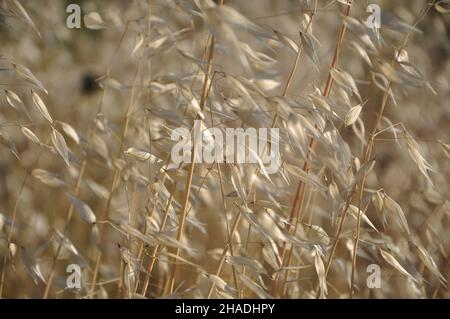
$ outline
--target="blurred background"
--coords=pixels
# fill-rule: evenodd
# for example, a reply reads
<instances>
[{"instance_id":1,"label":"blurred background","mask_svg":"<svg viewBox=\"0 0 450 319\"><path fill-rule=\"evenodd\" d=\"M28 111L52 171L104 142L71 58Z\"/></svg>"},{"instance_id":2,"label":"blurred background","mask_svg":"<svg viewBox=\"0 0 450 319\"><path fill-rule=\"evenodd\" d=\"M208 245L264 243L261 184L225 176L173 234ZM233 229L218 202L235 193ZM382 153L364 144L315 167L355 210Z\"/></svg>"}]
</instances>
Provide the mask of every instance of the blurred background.
<instances>
[{"instance_id":1,"label":"blurred background","mask_svg":"<svg viewBox=\"0 0 450 319\"><path fill-rule=\"evenodd\" d=\"M225 0L223 11L211 1L110 0L58 1L4 0L0 1L0 134L0 243L1 297L16 298L218 297L258 297L313 298L323 291L320 262L326 265L347 197L358 208L358 198L349 192L360 165L389 81L391 89L371 154L376 163L366 178L362 209L374 228L363 222L356 264L355 296L362 298L448 298L450 197L450 41L450 7L446 1L432 1L426 14L415 27L414 21L427 5L427 0L353 1L349 18L345 18L346 1L253 0L245 1ZM194 119L200 115L207 126L232 127L270 127L274 115L279 116L283 169L268 180L255 173L258 165L195 165L188 203L185 227L180 241L176 241L185 198L189 165L167 169L171 148L170 130L179 127L190 128ZM356 219L348 216L328 276L328 297L349 298ZM320 97L328 79L340 29L343 22L348 26L336 66L351 75L362 99L335 78L330 95L322 100L331 108L325 111L311 95ZM289 220L298 183L307 184L301 218ZM381 7L381 27L375 31L365 27L368 5L374 3ZM366 286L366 266L374 263L381 267L381 287L373 290ZM386 194L400 206L411 231L405 233L392 202L390 211L376 202ZM77 263L81 270L81 289L68 289L66 266ZM310 173L304 176L299 172L307 160L309 138L315 138L314 126L319 130L318 146L313 152ZM67 22L77 11L66 12L70 3L80 6L80 28L68 28ZM231 227L244 206L250 208L257 221L245 215L230 240ZM350 108L361 102L362 110L354 124L343 125ZM302 52L286 93L286 87L300 46ZM286 242L292 255L289 268L282 252ZM211 34L215 42L213 59L208 60ZM201 106L207 71L208 97ZM406 59L394 58L404 43ZM38 100L44 104L53 122L47 120ZM298 221L294 233L288 225Z\"/></svg>"}]
</instances>

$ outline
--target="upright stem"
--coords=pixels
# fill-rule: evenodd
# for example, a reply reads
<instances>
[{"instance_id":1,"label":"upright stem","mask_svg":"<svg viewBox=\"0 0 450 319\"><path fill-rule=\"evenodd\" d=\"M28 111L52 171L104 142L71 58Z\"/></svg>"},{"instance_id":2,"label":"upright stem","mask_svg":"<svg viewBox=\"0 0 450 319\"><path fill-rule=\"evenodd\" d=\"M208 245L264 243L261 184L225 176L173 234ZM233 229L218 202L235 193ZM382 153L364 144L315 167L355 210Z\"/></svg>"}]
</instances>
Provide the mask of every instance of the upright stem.
<instances>
[{"instance_id":1,"label":"upright stem","mask_svg":"<svg viewBox=\"0 0 450 319\"><path fill-rule=\"evenodd\" d=\"M20 187L19 192L15 201L13 210L10 230L7 237L7 248L8 252L5 252L3 259L2 271L0 285L0 298L2 298L6 275L7 259L14 229L15 226L17 213L20 202L21 195L32 170L37 164L43 152L42 146L33 163L26 173L25 177L24 177ZM50 138L50 135L48 135L46 140L46 144Z\"/></svg>"},{"instance_id":2,"label":"upright stem","mask_svg":"<svg viewBox=\"0 0 450 319\"><path fill-rule=\"evenodd\" d=\"M361 226L361 206L364 190L366 178L366 173L362 177L361 182L359 186L358 207L357 225L353 249L352 260L351 282L350 289L350 296L353 297L354 293L354 287L356 268L357 251L359 242ZM383 97L377 117L364 153L364 159L363 164L369 161L372 155L372 151L376 134L382 118L389 96L392 84L390 80L385 91ZM425 4L424 6L417 16L413 25L416 26L425 16L434 4L435 0ZM405 47L411 31L406 35L400 48L396 56L391 60L391 65L394 65L395 61L397 60L398 56Z\"/></svg>"},{"instance_id":3,"label":"upright stem","mask_svg":"<svg viewBox=\"0 0 450 319\"><path fill-rule=\"evenodd\" d=\"M131 113L132 105L133 107L136 91L136 85L138 78L139 71L141 64L141 59L135 72L133 83L129 100L125 116L125 121L121 137L121 145L119 151L119 156L122 156L125 144L125 140L127 135ZM101 260L103 255L102 248L103 243L105 239L105 228L106 224L100 224L100 246L96 255L94 268L92 281L90 291L91 296L94 292L98 277L99 268L101 264ZM108 198L106 206L104 212L104 220L109 220L110 208L111 204L115 188L116 188L118 180L120 177L120 172L119 168L115 168ZM119 288L122 282L121 279L119 282Z\"/></svg>"},{"instance_id":4,"label":"upright stem","mask_svg":"<svg viewBox=\"0 0 450 319\"><path fill-rule=\"evenodd\" d=\"M62 241L60 241L57 248L56 252L53 258L52 263L50 274L48 279L43 297L43 299L47 299L52 285L56 269L56 265L58 257L62 247ZM99 105L94 119L91 123L89 132L88 137L88 144L90 144L92 137L96 132L97 126L95 122L98 116L101 112L103 107L103 103L106 92L106 87L102 92ZM115 49L107 65L106 76L109 76L110 71L110 67L120 46L121 45L126 34L128 29L128 22ZM78 190L75 186L74 194L78 195L80 185L85 173L87 164L87 158L84 158L82 162L81 167L77 180ZM63 235L67 228L73 213L74 206L72 202L71 202L69 207L69 211L67 215Z\"/></svg>"},{"instance_id":5,"label":"upright stem","mask_svg":"<svg viewBox=\"0 0 450 319\"><path fill-rule=\"evenodd\" d=\"M191 153L191 161L185 186L185 191L183 199L183 205L180 213L180 217L178 229L177 234L177 241L181 242L183 234L188 204L189 204L189 197L191 189L192 184L192 180L195 167L195 158L197 150L197 146L195 140L192 144ZM206 69L203 85L200 103L200 108L203 113L210 86L209 83L209 75L211 71L215 44L215 39L212 35L210 38L207 69ZM177 265L176 261L174 260L169 286L169 294L172 294L174 289L175 280ZM175 252L175 256L178 257L180 253L179 245L177 246ZM193 133L195 132L195 127Z\"/></svg>"},{"instance_id":6,"label":"upright stem","mask_svg":"<svg viewBox=\"0 0 450 319\"><path fill-rule=\"evenodd\" d=\"M332 86L334 81L331 75L331 70L336 67L338 60L339 55L344 38L347 28L344 22L340 29L336 46L331 64L330 69L325 87L323 93L323 97L328 97L331 91ZM299 220L300 214L303 209L303 204L305 196L305 191L306 189L304 181L299 181L296 193L292 207L290 216L289 221L289 225L295 222L296 226ZM316 142L312 137L309 142L309 147L307 157L303 167L304 172L308 174L311 166L312 153L316 146ZM347 1L347 7L345 12L345 16L349 16L352 4L352 0ZM284 243L280 253L281 259L283 263L284 261L286 247L286 243ZM276 282L272 289L272 293L275 294L276 292ZM288 272L286 272L285 283L287 279ZM288 231L291 231L291 226L288 226ZM288 263L291 259L289 257ZM292 250L292 246L290 249Z\"/></svg>"}]
</instances>

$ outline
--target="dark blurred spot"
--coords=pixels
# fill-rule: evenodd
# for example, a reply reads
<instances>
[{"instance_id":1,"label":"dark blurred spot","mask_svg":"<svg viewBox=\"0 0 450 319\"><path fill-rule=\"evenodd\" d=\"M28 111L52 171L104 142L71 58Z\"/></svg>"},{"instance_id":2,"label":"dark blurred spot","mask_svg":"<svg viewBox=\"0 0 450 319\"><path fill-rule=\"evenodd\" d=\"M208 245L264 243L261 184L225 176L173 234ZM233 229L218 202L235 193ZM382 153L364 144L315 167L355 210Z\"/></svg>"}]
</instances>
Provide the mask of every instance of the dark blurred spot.
<instances>
[{"instance_id":1,"label":"dark blurred spot","mask_svg":"<svg viewBox=\"0 0 450 319\"><path fill-rule=\"evenodd\" d=\"M392 163L393 159L393 157L389 154L385 153L387 154L383 154L377 158L377 162L380 169L382 171L386 170L391 163Z\"/></svg>"},{"instance_id":2,"label":"dark blurred spot","mask_svg":"<svg viewBox=\"0 0 450 319\"><path fill-rule=\"evenodd\" d=\"M96 92L100 88L97 81L96 82L96 78L93 74L89 73L85 73L82 77L81 79L80 88L82 94L84 94L88 95Z\"/></svg>"},{"instance_id":3,"label":"dark blurred spot","mask_svg":"<svg viewBox=\"0 0 450 319\"><path fill-rule=\"evenodd\" d=\"M0 14L0 32L2 32L2 34L5 30L7 25L6 24L5 16L1 13Z\"/></svg>"}]
</instances>

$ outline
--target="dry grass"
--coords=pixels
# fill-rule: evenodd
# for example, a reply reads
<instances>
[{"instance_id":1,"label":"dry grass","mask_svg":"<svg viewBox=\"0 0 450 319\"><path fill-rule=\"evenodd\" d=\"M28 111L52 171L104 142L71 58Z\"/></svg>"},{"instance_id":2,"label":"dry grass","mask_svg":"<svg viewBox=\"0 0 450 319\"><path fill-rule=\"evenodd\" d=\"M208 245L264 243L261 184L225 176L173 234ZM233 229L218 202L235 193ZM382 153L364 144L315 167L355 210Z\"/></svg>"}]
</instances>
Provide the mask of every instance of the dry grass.
<instances>
[{"instance_id":1,"label":"dry grass","mask_svg":"<svg viewBox=\"0 0 450 319\"><path fill-rule=\"evenodd\" d=\"M251 298L450 298L448 287L450 243L450 129L450 96L449 20L444 1L379 1L383 22L378 34L365 26L367 1L262 1L158 1L79 1L84 14L97 11L103 21L96 31L99 15L90 14L81 29L68 29L65 23L67 1L0 1L2 47L0 53L0 83L3 93L0 104L0 296L11 298ZM199 163L176 165L170 161L173 128L191 128L200 118L206 127L229 128L279 128L281 169L268 177L259 170L259 164ZM68 289L66 266L76 264L82 268L81 289ZM381 287L373 289L366 283L373 263L381 268Z\"/></svg>"}]
</instances>

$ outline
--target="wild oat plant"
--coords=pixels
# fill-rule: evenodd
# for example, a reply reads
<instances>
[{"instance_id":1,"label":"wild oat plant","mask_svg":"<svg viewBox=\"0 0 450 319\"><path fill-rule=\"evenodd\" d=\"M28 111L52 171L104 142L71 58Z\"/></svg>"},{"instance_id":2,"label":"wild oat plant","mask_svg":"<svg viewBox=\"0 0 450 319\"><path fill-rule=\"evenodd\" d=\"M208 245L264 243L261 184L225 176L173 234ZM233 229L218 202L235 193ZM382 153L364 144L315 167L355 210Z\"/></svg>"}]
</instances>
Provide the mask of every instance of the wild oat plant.
<instances>
[{"instance_id":1,"label":"wild oat plant","mask_svg":"<svg viewBox=\"0 0 450 319\"><path fill-rule=\"evenodd\" d=\"M0 84L1 88L0 117L0 297L10 298L448 298L450 239L450 90L449 1L421 0L372 1L320 0L299 1L251 0L213 0L57 1L5 0L0 2ZM212 162L194 160L200 144L185 144L185 161L174 162L172 152L179 142L172 134L182 128L190 139L196 122L202 133L242 129L245 144L235 144L235 152L253 156L254 161L232 161L215 147L216 157ZM249 155L251 130L278 128L277 143L265 140L261 149ZM268 173L264 153L277 149L277 169ZM212 134L205 137L216 146L224 146L225 141Z\"/></svg>"}]
</instances>

